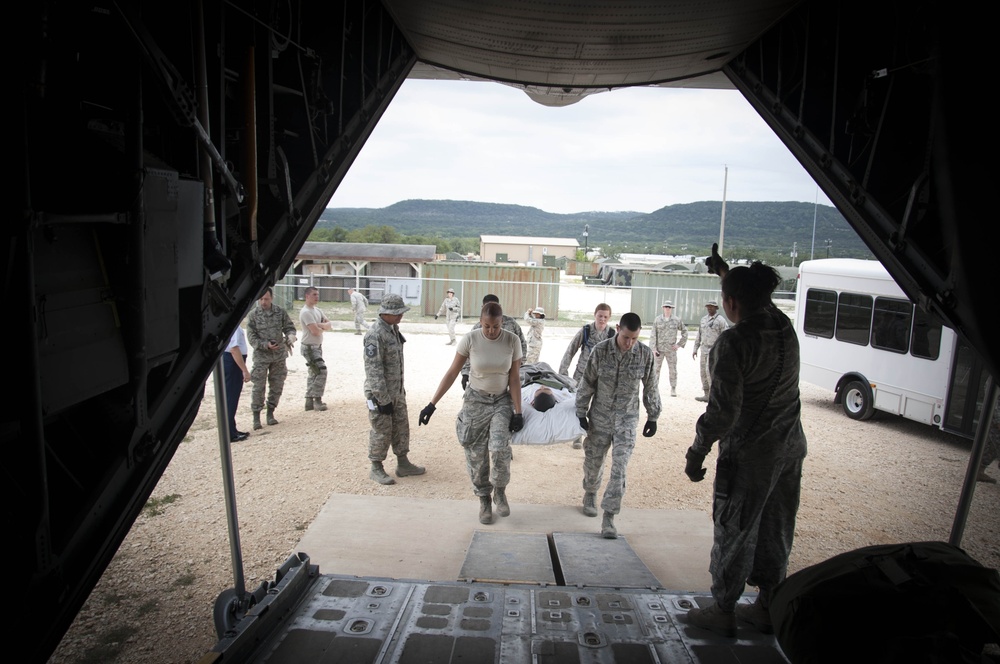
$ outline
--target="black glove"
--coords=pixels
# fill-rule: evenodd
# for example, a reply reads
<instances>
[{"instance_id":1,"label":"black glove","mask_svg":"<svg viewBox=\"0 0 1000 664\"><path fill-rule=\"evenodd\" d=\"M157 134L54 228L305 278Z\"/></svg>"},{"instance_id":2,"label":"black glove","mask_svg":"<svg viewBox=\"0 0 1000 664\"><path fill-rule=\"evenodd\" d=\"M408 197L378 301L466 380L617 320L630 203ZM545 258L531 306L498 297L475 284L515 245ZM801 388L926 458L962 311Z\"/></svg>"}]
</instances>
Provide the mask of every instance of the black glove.
<instances>
[{"instance_id":1,"label":"black glove","mask_svg":"<svg viewBox=\"0 0 1000 664\"><path fill-rule=\"evenodd\" d=\"M710 273L723 277L728 272L729 268L728 264L722 258L718 253L718 244L713 242L712 253L713 254L705 259L705 265Z\"/></svg>"},{"instance_id":2,"label":"black glove","mask_svg":"<svg viewBox=\"0 0 1000 664\"><path fill-rule=\"evenodd\" d=\"M685 474L694 482L698 482L703 480L707 471L703 466L705 455L696 451L692 448L689 448L686 454L686 461Z\"/></svg>"},{"instance_id":3,"label":"black glove","mask_svg":"<svg viewBox=\"0 0 1000 664\"><path fill-rule=\"evenodd\" d=\"M429 424L430 419L436 408L433 403L429 403L426 407L420 411L418 422L418 426L423 425Z\"/></svg>"},{"instance_id":4,"label":"black glove","mask_svg":"<svg viewBox=\"0 0 1000 664\"><path fill-rule=\"evenodd\" d=\"M514 413L510 421L509 428L510 432L519 432L523 427L524 423L523 414L519 413Z\"/></svg>"},{"instance_id":5,"label":"black glove","mask_svg":"<svg viewBox=\"0 0 1000 664\"><path fill-rule=\"evenodd\" d=\"M461 384L463 391L468 387L469 381L469 377L467 374L463 374L461 380Z\"/></svg>"},{"instance_id":6,"label":"black glove","mask_svg":"<svg viewBox=\"0 0 1000 664\"><path fill-rule=\"evenodd\" d=\"M657 430L657 421L647 420L643 429L642 435L647 438L654 436Z\"/></svg>"},{"instance_id":7,"label":"black glove","mask_svg":"<svg viewBox=\"0 0 1000 664\"><path fill-rule=\"evenodd\" d=\"M440 316L436 314L434 318L435 318L436 321L439 317Z\"/></svg>"},{"instance_id":8,"label":"black glove","mask_svg":"<svg viewBox=\"0 0 1000 664\"><path fill-rule=\"evenodd\" d=\"M582 429L586 431L589 431L589 423L586 417L579 417L579 423Z\"/></svg>"},{"instance_id":9,"label":"black glove","mask_svg":"<svg viewBox=\"0 0 1000 664\"><path fill-rule=\"evenodd\" d=\"M384 404L379 404L377 407L378 413L386 415L391 415L394 411L394 406L392 402Z\"/></svg>"}]
</instances>

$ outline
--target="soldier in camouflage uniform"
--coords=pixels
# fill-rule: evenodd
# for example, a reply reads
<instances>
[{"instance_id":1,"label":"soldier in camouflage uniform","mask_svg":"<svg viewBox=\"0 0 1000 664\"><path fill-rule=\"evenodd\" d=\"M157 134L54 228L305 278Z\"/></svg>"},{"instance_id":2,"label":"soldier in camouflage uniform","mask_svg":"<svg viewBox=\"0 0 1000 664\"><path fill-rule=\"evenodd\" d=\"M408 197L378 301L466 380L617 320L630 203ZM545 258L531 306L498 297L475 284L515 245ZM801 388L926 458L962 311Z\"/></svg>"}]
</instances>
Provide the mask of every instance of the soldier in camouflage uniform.
<instances>
[{"instance_id":1,"label":"soldier in camouflage uniform","mask_svg":"<svg viewBox=\"0 0 1000 664\"><path fill-rule=\"evenodd\" d=\"M647 417L643 430L644 438L655 435L661 406L652 351L638 340L642 324L636 313L626 313L621 319L614 337L597 344L592 351L576 395L576 410L582 429L589 431L584 446L583 513L589 516L597 516L596 493L602 481L605 459L610 448L612 455L612 465L607 486L601 504L604 515L601 532L603 537L613 539L617 537L613 516L619 512L626 485L626 469L635 444L635 436L639 413L639 389L642 384L642 399Z\"/></svg>"},{"instance_id":2,"label":"soldier in camouflage uniform","mask_svg":"<svg viewBox=\"0 0 1000 664\"><path fill-rule=\"evenodd\" d=\"M671 396L676 398L677 376L677 349L685 347L687 340L687 330L682 320L672 315L674 308L672 301L668 300L662 304L663 313L654 320L649 344L654 354L657 379L659 379L661 368L664 358L666 358L669 372L669 381L671 388Z\"/></svg>"},{"instance_id":3,"label":"soldier in camouflage uniform","mask_svg":"<svg viewBox=\"0 0 1000 664\"><path fill-rule=\"evenodd\" d=\"M524 364L533 364L538 362L543 341L542 336L544 331L545 319L545 310L541 307L537 307L526 312L524 319L528 322L529 328L529 333L527 339L527 349L526 358Z\"/></svg>"},{"instance_id":4,"label":"soldier in camouflage uniform","mask_svg":"<svg viewBox=\"0 0 1000 664\"><path fill-rule=\"evenodd\" d=\"M319 300L319 290L315 287L307 287L304 292L305 304L300 311L300 321L303 336L299 350L306 361L308 372L305 397L305 411L327 411L327 406L322 399L327 379L327 368L322 352L323 333L332 329L332 324L316 305Z\"/></svg>"},{"instance_id":5,"label":"soldier in camouflage uniform","mask_svg":"<svg viewBox=\"0 0 1000 664\"><path fill-rule=\"evenodd\" d=\"M278 424L274 414L280 399L287 374L286 358L290 355L296 339L296 329L287 313L277 305L273 304L273 290L268 287L248 316L247 325L247 337L253 353L251 406L254 430L261 429L260 412L266 406L266 422L270 425Z\"/></svg>"},{"instance_id":6,"label":"soldier in camouflage uniform","mask_svg":"<svg viewBox=\"0 0 1000 664\"><path fill-rule=\"evenodd\" d=\"M475 494L480 497L479 521L483 524L492 524L491 492L499 515L505 517L511 514L505 491L510 479L511 435L523 427L519 372L522 355L520 343L513 334L502 328L502 309L498 303L490 302L484 305L480 319L480 327L471 331L459 342L453 362L442 379L430 403L420 413L419 424L427 424L440 401L459 375L467 359L471 364L469 384L464 393L463 405L456 422L457 437L465 452L468 469Z\"/></svg>"},{"instance_id":7,"label":"soldier in camouflage uniform","mask_svg":"<svg viewBox=\"0 0 1000 664\"><path fill-rule=\"evenodd\" d=\"M368 330L369 326L364 317L367 311L367 307L369 303L368 299L359 291L353 288L349 288L348 292L350 299L356 330L355 335L362 335L361 329Z\"/></svg>"},{"instance_id":8,"label":"soldier in camouflage uniform","mask_svg":"<svg viewBox=\"0 0 1000 664\"><path fill-rule=\"evenodd\" d=\"M793 324L771 301L771 294L781 281L777 271L756 261L749 267L728 268L722 263L723 307L734 326L721 334L710 353L711 391L705 413L697 420L694 442L687 453L685 472L692 481L701 481L705 475L704 461L716 440L719 444L715 478L713 508L714 536L710 566L714 604L687 612L689 623L731 638L737 635L737 617L763 632L774 631L768 608L773 590L785 577L794 534L806 442L800 419L799 372L799 344ZM747 584L760 588L755 604L737 604Z\"/></svg>"},{"instance_id":9,"label":"soldier in camouflage uniform","mask_svg":"<svg viewBox=\"0 0 1000 664\"><path fill-rule=\"evenodd\" d=\"M593 347L598 343L614 335L614 329L608 325L611 315L611 307L605 303L599 303L595 309L594 316L594 322L583 326L575 335L568 346L560 365L558 373L564 376L569 376L569 368L576 351L581 351L572 377L576 385L581 380ZM572 448L577 449L582 449L585 437L581 437L573 441Z\"/></svg>"},{"instance_id":10,"label":"soldier in camouflage uniform","mask_svg":"<svg viewBox=\"0 0 1000 664\"><path fill-rule=\"evenodd\" d=\"M501 320L501 329L505 330L513 334L518 338L521 347L522 357L527 356L527 342L520 325L517 320L510 316L502 313ZM462 390L466 389L469 381L470 363L467 359L462 369ZM483 297L482 302L484 306L488 303L493 303L500 304L498 296L494 294L488 294ZM476 330L481 328L481 322L478 321L473 325L472 330ZM526 363L522 359L522 365Z\"/></svg>"},{"instance_id":11,"label":"soldier in camouflage uniform","mask_svg":"<svg viewBox=\"0 0 1000 664\"><path fill-rule=\"evenodd\" d=\"M409 430L407 404L405 399L403 346L405 339L397 326L408 308L398 294L389 294L383 298L379 310L379 318L368 330L364 339L365 382L364 387L371 427L369 439L368 454L371 465L370 477L380 484L391 485L396 482L385 471L383 465L390 447L397 458L396 476L403 477L424 474L425 468L413 464L408 460L409 444Z\"/></svg>"},{"instance_id":12,"label":"soldier in camouflage uniform","mask_svg":"<svg viewBox=\"0 0 1000 664\"><path fill-rule=\"evenodd\" d=\"M705 304L707 313L701 320L694 345L693 358L697 359L700 347L702 351L700 367L703 390L703 395L694 398L698 401L708 402L711 383L711 374L709 370L709 360L710 352L720 334L728 328L728 322L718 314L718 304L714 301L710 301Z\"/></svg>"},{"instance_id":13,"label":"soldier in camouflage uniform","mask_svg":"<svg viewBox=\"0 0 1000 664\"><path fill-rule=\"evenodd\" d=\"M449 288L438 312L435 316L435 321L441 314L446 316L447 327L450 339L447 345L454 345L456 342L456 325L461 316L461 304L459 299L455 297L455 289Z\"/></svg>"}]
</instances>

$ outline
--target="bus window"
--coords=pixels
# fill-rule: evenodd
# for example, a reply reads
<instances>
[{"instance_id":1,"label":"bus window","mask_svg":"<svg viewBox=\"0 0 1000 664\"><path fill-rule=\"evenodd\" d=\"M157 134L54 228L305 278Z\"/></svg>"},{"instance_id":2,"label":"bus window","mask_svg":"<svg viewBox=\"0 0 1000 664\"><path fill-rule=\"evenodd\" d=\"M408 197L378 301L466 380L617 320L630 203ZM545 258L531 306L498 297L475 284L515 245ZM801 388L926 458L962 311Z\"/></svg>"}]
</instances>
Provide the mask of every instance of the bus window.
<instances>
[{"instance_id":1,"label":"bus window","mask_svg":"<svg viewBox=\"0 0 1000 664\"><path fill-rule=\"evenodd\" d=\"M836 338L840 341L864 346L868 345L871 334L871 327L873 300L872 296L849 293L840 293L837 313Z\"/></svg>"},{"instance_id":2,"label":"bus window","mask_svg":"<svg viewBox=\"0 0 1000 664\"><path fill-rule=\"evenodd\" d=\"M940 350L942 331L942 324L938 318L917 308L914 313L911 352L913 356L931 360L937 360L940 354Z\"/></svg>"},{"instance_id":3,"label":"bus window","mask_svg":"<svg viewBox=\"0 0 1000 664\"><path fill-rule=\"evenodd\" d=\"M837 296L836 292L810 288L807 292L803 322L803 329L806 334L829 339L833 337L835 324Z\"/></svg>"},{"instance_id":4,"label":"bus window","mask_svg":"<svg viewBox=\"0 0 1000 664\"><path fill-rule=\"evenodd\" d=\"M900 353L906 353L910 344L910 331L913 306L910 301L892 298L879 297L875 299L871 336L871 345L875 348Z\"/></svg>"}]
</instances>

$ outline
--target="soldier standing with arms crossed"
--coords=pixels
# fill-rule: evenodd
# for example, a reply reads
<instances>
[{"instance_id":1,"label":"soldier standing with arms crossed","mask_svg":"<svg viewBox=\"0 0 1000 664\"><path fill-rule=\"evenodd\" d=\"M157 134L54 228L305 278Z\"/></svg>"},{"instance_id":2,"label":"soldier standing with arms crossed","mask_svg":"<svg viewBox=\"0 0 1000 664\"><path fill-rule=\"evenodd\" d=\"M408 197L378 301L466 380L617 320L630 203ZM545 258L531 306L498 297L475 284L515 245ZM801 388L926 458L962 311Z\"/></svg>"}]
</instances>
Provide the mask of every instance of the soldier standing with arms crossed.
<instances>
[{"instance_id":1,"label":"soldier standing with arms crossed","mask_svg":"<svg viewBox=\"0 0 1000 664\"><path fill-rule=\"evenodd\" d=\"M249 343L253 350L253 367L251 373L252 386L251 406L254 430L261 429L260 411L266 406L266 421L269 426L278 424L274 414L280 399L287 374L286 359L291 352L296 340L296 329L287 313L281 308L273 303L273 291L269 286L260 298L257 305L252 309L247 322L247 335ZM265 401L265 388L270 389Z\"/></svg>"},{"instance_id":2,"label":"soldier standing with arms crossed","mask_svg":"<svg viewBox=\"0 0 1000 664\"><path fill-rule=\"evenodd\" d=\"M447 345L454 345L456 342L456 325L461 315L461 304L458 298L455 297L455 292L453 288L449 288L438 312L435 316L435 321L442 314L446 316L447 327L450 339Z\"/></svg>"},{"instance_id":3,"label":"soldier standing with arms crossed","mask_svg":"<svg viewBox=\"0 0 1000 664\"><path fill-rule=\"evenodd\" d=\"M703 395L694 398L698 401L708 402L711 384L711 374L709 370L709 358L710 352L720 334L729 327L727 321L718 315L718 305L716 301L710 301L705 304L707 312L700 322L699 329L694 346L693 358L697 360L700 347L702 351L700 368L703 391Z\"/></svg>"},{"instance_id":4,"label":"soldier standing with arms crossed","mask_svg":"<svg viewBox=\"0 0 1000 664\"><path fill-rule=\"evenodd\" d=\"M397 328L404 314L409 309L398 294L389 294L382 300L379 310L379 317L365 335L364 343L365 383L364 387L371 427L368 449L368 456L371 463L370 477L379 484L391 485L396 483L385 471L383 465L390 447L397 458L397 467L395 473L398 478L425 474L425 468L413 464L408 460L409 444L409 427L404 385L403 345L406 340Z\"/></svg>"},{"instance_id":5,"label":"soldier standing with arms crossed","mask_svg":"<svg viewBox=\"0 0 1000 664\"><path fill-rule=\"evenodd\" d=\"M676 397L677 375L677 349L685 347L687 340L687 330L682 320L673 316L674 304L668 299L662 304L663 313L654 320L650 341L650 346L654 354L657 379L659 379L662 364L665 356L667 361L672 397Z\"/></svg>"},{"instance_id":6,"label":"soldier standing with arms crossed","mask_svg":"<svg viewBox=\"0 0 1000 664\"><path fill-rule=\"evenodd\" d=\"M597 516L596 493L602 481L605 459L610 448L612 455L612 466L601 506L604 512L601 533L607 539L618 538L613 516L619 513L626 485L626 469L635 444L635 436L639 412L639 387L642 383L642 398L647 417L643 432L643 437L652 437L656 432L661 405L652 352L648 347L638 341L641 325L639 315L630 312L622 316L615 336L598 344L591 353L576 395L576 411L582 428L588 432L584 446L583 513L588 516Z\"/></svg>"},{"instance_id":7,"label":"soldier standing with arms crossed","mask_svg":"<svg viewBox=\"0 0 1000 664\"><path fill-rule=\"evenodd\" d=\"M350 297L351 307L354 315L354 319L356 330L355 335L362 335L361 329L369 330L369 326L364 318L367 311L367 307L369 303L368 299L360 292L353 288L349 288L348 293Z\"/></svg>"},{"instance_id":8,"label":"soldier standing with arms crossed","mask_svg":"<svg viewBox=\"0 0 1000 664\"><path fill-rule=\"evenodd\" d=\"M305 410L327 411L327 406L322 400L327 378L327 368L322 355L323 333L332 329L332 324L316 306L319 300L319 290L315 287L307 287L304 293L305 305L300 311L300 323L303 329L303 336L300 352L305 359L308 369L305 402Z\"/></svg>"}]
</instances>

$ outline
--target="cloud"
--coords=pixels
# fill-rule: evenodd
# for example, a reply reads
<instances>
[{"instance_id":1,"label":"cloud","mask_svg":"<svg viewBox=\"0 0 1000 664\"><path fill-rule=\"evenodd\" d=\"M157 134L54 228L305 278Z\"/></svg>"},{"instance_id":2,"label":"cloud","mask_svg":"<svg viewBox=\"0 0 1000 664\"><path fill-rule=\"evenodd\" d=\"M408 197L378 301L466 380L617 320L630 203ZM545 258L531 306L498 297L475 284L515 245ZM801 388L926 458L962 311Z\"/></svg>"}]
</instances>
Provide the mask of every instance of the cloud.
<instances>
[{"instance_id":1,"label":"cloud","mask_svg":"<svg viewBox=\"0 0 1000 664\"><path fill-rule=\"evenodd\" d=\"M727 200L816 200L816 185L744 99L736 91L635 88L595 94L569 107L552 108L539 105L515 88L495 83L409 80L403 84L330 203L330 207L383 207L404 199L456 199L527 205L562 213L595 210L630 210L649 212L666 205L722 198L725 170L728 165ZM819 202L830 203L822 194Z\"/></svg>"}]
</instances>

